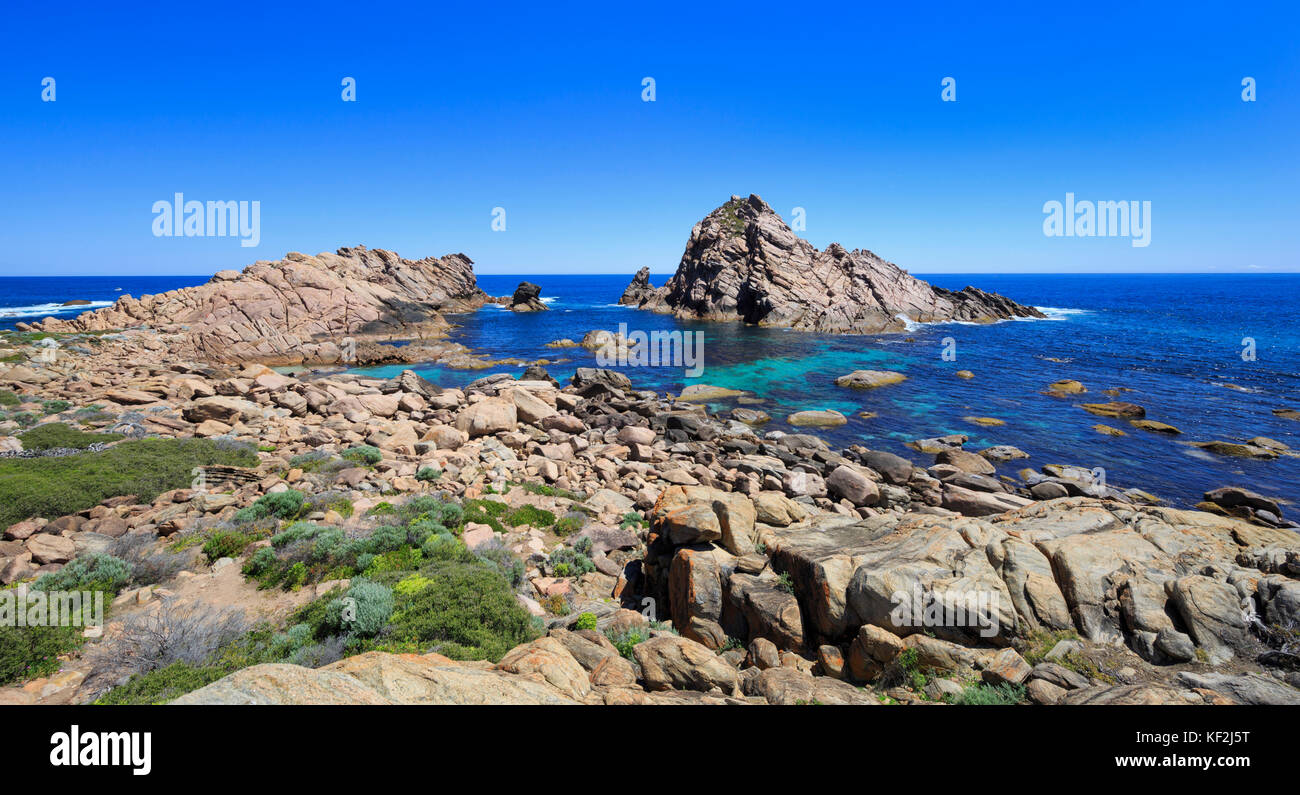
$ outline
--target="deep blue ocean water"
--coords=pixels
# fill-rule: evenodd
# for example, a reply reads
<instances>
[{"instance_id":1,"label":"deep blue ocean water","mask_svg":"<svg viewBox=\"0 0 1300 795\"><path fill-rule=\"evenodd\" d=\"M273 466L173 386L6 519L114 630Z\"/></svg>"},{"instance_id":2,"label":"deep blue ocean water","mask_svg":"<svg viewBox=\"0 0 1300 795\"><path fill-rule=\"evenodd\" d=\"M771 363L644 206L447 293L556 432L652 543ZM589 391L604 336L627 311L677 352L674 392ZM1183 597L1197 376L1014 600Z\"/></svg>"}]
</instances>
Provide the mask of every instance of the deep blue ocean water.
<instances>
[{"instance_id":1,"label":"deep blue ocean water","mask_svg":"<svg viewBox=\"0 0 1300 795\"><path fill-rule=\"evenodd\" d=\"M1012 443L1032 458L999 467L1009 475L1021 466L1066 463L1105 468L1111 485L1143 487L1174 504L1189 505L1207 489L1235 483L1288 501L1300 501L1300 457L1258 461L1219 457L1187 443L1266 436L1300 449L1300 422L1273 416L1272 408L1300 408L1300 325L1287 299L1300 294L1300 274L1206 275L922 275L929 282L956 290L970 283L1044 309L1050 320L1012 321L986 326L947 324L918 327L909 334L835 337L730 324L689 323L616 305L631 275L580 275L479 276L479 285L491 295L510 294L521 279L539 283L552 311L518 315L494 305L450 319L459 325L451 338L493 358L568 360L547 367L556 378L566 379L577 366L595 365L594 354L580 348L548 349L545 343L563 338L578 340L590 329L687 330L704 333L704 373L687 380L680 367L625 368L637 387L677 393L685 383L705 383L748 391L768 401L760 406L775 418L767 427L790 431L783 418L793 410L833 408L849 416L848 425L819 432L835 445L859 443L929 462L902 444L913 438L960 432L969 435L968 449ZM45 316L52 305L74 298L111 302L123 292L136 295L204 282L204 277L122 277L118 278L0 278L0 325ZM1111 400L1102 389L1128 388L1119 398L1145 406L1148 418L1173 424L1185 432L1170 438L1085 412L1076 404ZM833 385L836 376L861 368L902 370L909 378L904 383L862 393ZM424 377L445 386L459 386L493 371L519 372L513 365L474 371L415 366ZM1067 377L1083 381L1090 393L1063 400L1042 394L1048 384ZM1005 427L981 427L962 420L969 415L1005 419ZM1100 423L1124 429L1127 437L1104 436L1091 428ZM956 361L942 359L945 337L956 343ZM1244 338L1254 339L1254 360L1243 360ZM403 366L367 368L376 375L395 375ZM952 375L963 368L976 374L970 381ZM870 420L856 416L863 410L880 415Z\"/></svg>"}]
</instances>

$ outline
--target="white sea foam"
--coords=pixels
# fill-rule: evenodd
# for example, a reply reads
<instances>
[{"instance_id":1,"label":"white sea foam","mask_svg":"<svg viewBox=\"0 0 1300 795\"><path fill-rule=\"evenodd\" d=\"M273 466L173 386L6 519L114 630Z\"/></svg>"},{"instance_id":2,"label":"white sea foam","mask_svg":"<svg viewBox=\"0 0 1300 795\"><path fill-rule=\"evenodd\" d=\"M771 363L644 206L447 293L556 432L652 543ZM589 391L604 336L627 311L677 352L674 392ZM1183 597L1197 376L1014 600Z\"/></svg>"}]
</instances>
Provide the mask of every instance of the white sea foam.
<instances>
[{"instance_id":1,"label":"white sea foam","mask_svg":"<svg viewBox=\"0 0 1300 795\"><path fill-rule=\"evenodd\" d=\"M1092 314L1091 310L1072 308L1063 308L1055 307L1041 306L1036 308L1047 316L1047 320L1067 320L1072 317ZM1035 318L1014 318L1017 320L1038 320Z\"/></svg>"},{"instance_id":2,"label":"white sea foam","mask_svg":"<svg viewBox=\"0 0 1300 795\"><path fill-rule=\"evenodd\" d=\"M71 313L77 313L89 310L111 306L113 302L105 301L96 301L86 304L70 306L65 306L59 303L51 303L25 306L5 307L0 307L0 317L20 317L37 316L41 317Z\"/></svg>"}]
</instances>

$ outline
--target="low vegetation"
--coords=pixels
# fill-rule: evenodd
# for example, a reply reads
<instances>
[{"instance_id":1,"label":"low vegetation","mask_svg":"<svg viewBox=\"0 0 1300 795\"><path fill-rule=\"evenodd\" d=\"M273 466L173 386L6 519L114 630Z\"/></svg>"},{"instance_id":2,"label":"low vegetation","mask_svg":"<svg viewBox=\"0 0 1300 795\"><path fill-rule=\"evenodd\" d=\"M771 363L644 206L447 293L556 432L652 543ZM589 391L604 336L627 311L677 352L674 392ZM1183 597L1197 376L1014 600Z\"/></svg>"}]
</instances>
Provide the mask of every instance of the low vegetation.
<instances>
[{"instance_id":1,"label":"low vegetation","mask_svg":"<svg viewBox=\"0 0 1300 795\"><path fill-rule=\"evenodd\" d=\"M58 457L0 459L0 526L6 526L27 518L39 516L51 519L85 510L112 496L133 495L142 502L152 501L161 492L189 486L194 467L214 465L256 466L257 456L249 447L220 443L207 439L144 439L120 442L105 450Z\"/></svg>"}]
</instances>

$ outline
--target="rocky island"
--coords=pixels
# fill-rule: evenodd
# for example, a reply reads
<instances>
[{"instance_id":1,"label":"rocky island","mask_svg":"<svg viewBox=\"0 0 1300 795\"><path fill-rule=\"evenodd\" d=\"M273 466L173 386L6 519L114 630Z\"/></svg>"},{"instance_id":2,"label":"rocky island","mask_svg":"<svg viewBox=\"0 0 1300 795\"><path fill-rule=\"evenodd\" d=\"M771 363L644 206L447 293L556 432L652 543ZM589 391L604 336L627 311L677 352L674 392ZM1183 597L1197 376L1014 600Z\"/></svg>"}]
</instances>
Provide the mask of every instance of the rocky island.
<instances>
[{"instance_id":1,"label":"rocky island","mask_svg":"<svg viewBox=\"0 0 1300 795\"><path fill-rule=\"evenodd\" d=\"M688 319L729 321L833 334L862 334L906 331L909 324L954 321L985 323L1017 317L1044 318L1040 310L970 286L956 292L931 286L867 250L847 250L835 243L820 251L798 236L765 201L752 193L747 199L734 196L695 225L675 274L662 289L650 287L648 267L639 271L619 302Z\"/></svg>"}]
</instances>

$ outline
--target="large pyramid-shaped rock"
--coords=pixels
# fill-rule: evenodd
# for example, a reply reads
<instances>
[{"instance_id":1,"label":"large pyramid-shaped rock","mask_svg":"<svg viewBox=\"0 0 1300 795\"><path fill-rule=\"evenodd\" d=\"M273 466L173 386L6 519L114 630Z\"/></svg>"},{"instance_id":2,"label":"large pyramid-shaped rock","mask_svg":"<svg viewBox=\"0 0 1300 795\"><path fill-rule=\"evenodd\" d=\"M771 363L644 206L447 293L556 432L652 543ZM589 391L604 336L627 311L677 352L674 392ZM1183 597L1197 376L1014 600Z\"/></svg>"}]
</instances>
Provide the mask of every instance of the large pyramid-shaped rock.
<instances>
[{"instance_id":1,"label":"large pyramid-shaped rock","mask_svg":"<svg viewBox=\"0 0 1300 795\"><path fill-rule=\"evenodd\" d=\"M644 284L624 295L637 294L637 306L690 319L725 320L827 333L873 333L906 330L908 321L923 322L959 321L988 322L1015 317L1045 317L1039 310L969 286L958 292L930 286L867 250L847 250L835 243L820 251L794 233L774 210L755 194L745 199L735 196L695 225L675 275L664 287L647 291Z\"/></svg>"}]
</instances>

